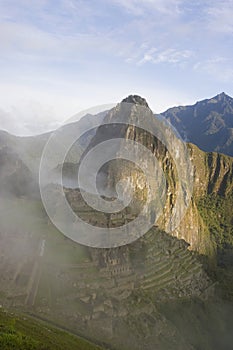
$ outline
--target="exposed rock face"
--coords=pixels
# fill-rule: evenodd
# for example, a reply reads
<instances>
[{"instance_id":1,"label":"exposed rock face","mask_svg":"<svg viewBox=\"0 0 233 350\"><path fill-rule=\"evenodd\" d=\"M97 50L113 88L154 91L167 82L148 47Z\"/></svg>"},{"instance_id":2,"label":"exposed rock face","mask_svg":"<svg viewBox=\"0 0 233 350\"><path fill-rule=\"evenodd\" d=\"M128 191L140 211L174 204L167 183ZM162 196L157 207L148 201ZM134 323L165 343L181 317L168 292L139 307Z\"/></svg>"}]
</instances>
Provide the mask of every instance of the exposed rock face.
<instances>
[{"instance_id":1,"label":"exposed rock face","mask_svg":"<svg viewBox=\"0 0 233 350\"><path fill-rule=\"evenodd\" d=\"M157 138L151 133L145 130L148 127L150 131L153 115L150 109L146 107L147 103L139 97L135 96L129 96L106 115L102 125L97 131L89 146L88 150L101 142L114 139L116 137L136 142L143 145L146 149L150 151L157 160L166 177L166 198L164 204L163 213L156 223L160 228L166 231L170 228L169 232L180 239L183 239L190 244L191 249L210 256L214 256L214 244L211 240L209 231L207 226L200 215L197 206L197 202L201 197L211 193L226 195L232 192L233 186L233 172L232 159L223 155L212 153L205 153L201 151L194 145L188 145L188 156L192 163L193 169L188 170L190 177L193 170L193 187L189 188L185 182L181 180L179 175L176 160L179 164L180 168L185 169L190 165L180 151L177 161L171 151L172 149L181 150L180 141L170 130L169 127L164 126L168 147L164 141L163 132ZM115 193L116 184L123 179L131 179L134 185L135 191L135 196L133 204L133 209L121 213L123 217L127 217L129 212L136 215L140 208L139 203L143 204L148 193L147 190L145 177L137 166L120 158L124 155L125 149L123 144L116 151L116 160L105 165L102 169L104 180L103 185L114 197ZM185 209L185 214L183 217L182 205L177 209L175 206L178 199L180 185L185 188L182 196L185 201L185 191L192 189L192 197L190 203ZM180 224L172 229L169 226L171 217L175 210L178 223ZM142 164L147 162L147 155L145 151L145 156L139 155L139 160ZM156 179L156 171L148 162L149 171ZM145 128L140 128L135 125L138 119Z\"/></svg>"},{"instance_id":2,"label":"exposed rock face","mask_svg":"<svg viewBox=\"0 0 233 350\"><path fill-rule=\"evenodd\" d=\"M117 138L122 140L118 146L114 151L114 161L106 163L102 168L102 187L106 189L106 193L116 197L116 190L117 184L123 180L125 184L130 183L134 190L133 198L128 208L121 214L126 217L130 213L134 215L138 214L147 201L149 197L154 199L154 194L157 190L158 195L156 199L155 207L151 206L145 214L162 229L173 231L177 226L177 222L181 221L185 207L190 199L192 190L192 170L188 152L181 141L174 132L171 126L162 121L156 119L144 100L136 96L129 96L107 114L103 121L103 125L99 127L84 155L91 149L100 143ZM133 142L134 151L132 152L124 141ZM133 153L134 161L131 162L125 159L128 155ZM123 194L127 196L128 186L123 187ZM151 162L150 157L154 157L158 163ZM141 145L143 146L143 151L139 150ZM154 191L150 188L157 188ZM179 238L187 238L183 236Z\"/></svg>"},{"instance_id":3,"label":"exposed rock face","mask_svg":"<svg viewBox=\"0 0 233 350\"><path fill-rule=\"evenodd\" d=\"M136 198L134 203L145 200L147 190L145 178L138 168L144 166L156 179L160 181L158 169L150 162L148 154L152 154L158 163L166 177L166 188L167 196L166 201L168 210L174 208L178 189L178 179L179 175L175 160L170 151L176 150L179 157L179 162L180 168L185 169L188 167L186 153L179 152L183 147L182 143L171 130L168 125L163 125L156 121L151 110L144 105L148 104L143 102L142 105L133 103L122 103L108 113L103 122L103 125L99 127L96 134L85 153L95 146L99 143L119 137L122 141L115 153L115 161L107 164L103 167L102 172L105 177L105 181L104 185L114 194L117 183L123 179L131 179L135 190ZM123 140L133 141L135 148L134 158L135 162L126 162L124 158L128 150ZM139 152L140 145L143 145L144 152ZM131 97L124 100L131 101ZM184 182L182 186L187 186ZM140 101L139 97L136 101ZM167 214L167 221L169 215Z\"/></svg>"},{"instance_id":4,"label":"exposed rock face","mask_svg":"<svg viewBox=\"0 0 233 350\"><path fill-rule=\"evenodd\" d=\"M135 95L129 95L128 97L122 100L122 103L131 103L136 104L147 107L148 109L149 107L149 106L146 100L147 99L142 98L141 96Z\"/></svg>"}]
</instances>

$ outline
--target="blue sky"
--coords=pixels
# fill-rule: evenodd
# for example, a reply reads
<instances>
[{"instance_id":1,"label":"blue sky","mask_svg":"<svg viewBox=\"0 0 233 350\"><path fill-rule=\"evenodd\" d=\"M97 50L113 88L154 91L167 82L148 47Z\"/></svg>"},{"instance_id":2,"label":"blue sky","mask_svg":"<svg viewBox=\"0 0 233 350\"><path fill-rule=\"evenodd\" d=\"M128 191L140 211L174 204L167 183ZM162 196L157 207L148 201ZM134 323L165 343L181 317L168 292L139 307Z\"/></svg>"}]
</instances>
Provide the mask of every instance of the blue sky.
<instances>
[{"instance_id":1,"label":"blue sky","mask_svg":"<svg viewBox=\"0 0 233 350\"><path fill-rule=\"evenodd\" d=\"M192 0L31 0L0 0L0 124L0 129L6 129L13 133L24 134L38 133L53 128L63 120L83 109L105 103L117 102L132 93L144 96L154 112L161 112L174 105L190 104L202 99L213 96L223 91L233 97L233 0Z\"/></svg>"}]
</instances>

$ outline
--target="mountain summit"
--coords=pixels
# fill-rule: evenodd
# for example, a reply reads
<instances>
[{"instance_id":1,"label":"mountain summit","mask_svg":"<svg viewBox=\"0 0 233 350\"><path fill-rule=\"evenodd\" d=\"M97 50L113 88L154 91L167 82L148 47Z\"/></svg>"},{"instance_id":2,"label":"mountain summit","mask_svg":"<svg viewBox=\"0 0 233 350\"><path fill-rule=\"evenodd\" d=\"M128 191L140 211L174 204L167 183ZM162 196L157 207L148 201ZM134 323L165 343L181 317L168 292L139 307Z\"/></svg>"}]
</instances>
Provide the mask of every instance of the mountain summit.
<instances>
[{"instance_id":1,"label":"mountain summit","mask_svg":"<svg viewBox=\"0 0 233 350\"><path fill-rule=\"evenodd\" d=\"M219 94L214 98L218 98L219 101L232 100L232 98L224 92L223 92Z\"/></svg>"},{"instance_id":2,"label":"mountain summit","mask_svg":"<svg viewBox=\"0 0 233 350\"><path fill-rule=\"evenodd\" d=\"M145 98L140 97L142 96L136 95L129 95L128 97L122 100L122 103L131 103L144 106L149 108L149 106Z\"/></svg>"}]
</instances>

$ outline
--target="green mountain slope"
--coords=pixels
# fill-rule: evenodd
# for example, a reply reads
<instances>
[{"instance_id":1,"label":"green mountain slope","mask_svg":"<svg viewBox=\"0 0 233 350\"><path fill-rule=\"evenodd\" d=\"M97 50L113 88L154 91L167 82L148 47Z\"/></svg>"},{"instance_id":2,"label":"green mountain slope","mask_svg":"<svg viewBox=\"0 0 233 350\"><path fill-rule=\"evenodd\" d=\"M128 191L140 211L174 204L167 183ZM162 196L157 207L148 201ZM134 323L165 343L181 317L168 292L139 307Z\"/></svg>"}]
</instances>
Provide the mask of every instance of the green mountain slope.
<instances>
[{"instance_id":1,"label":"green mountain slope","mask_svg":"<svg viewBox=\"0 0 233 350\"><path fill-rule=\"evenodd\" d=\"M47 323L35 319L28 316L17 313L4 311L0 311L0 349L3 350L71 350L101 350L102 348L89 342L89 341L53 327Z\"/></svg>"}]
</instances>

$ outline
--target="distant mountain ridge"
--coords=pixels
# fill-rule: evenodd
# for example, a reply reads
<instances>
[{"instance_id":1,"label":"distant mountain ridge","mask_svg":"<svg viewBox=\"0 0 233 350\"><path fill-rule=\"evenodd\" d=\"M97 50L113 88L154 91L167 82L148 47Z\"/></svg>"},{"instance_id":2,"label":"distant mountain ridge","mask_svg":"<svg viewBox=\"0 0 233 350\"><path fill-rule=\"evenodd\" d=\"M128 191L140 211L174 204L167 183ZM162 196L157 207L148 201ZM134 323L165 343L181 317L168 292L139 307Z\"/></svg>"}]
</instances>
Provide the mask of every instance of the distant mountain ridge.
<instances>
[{"instance_id":1,"label":"distant mountain ridge","mask_svg":"<svg viewBox=\"0 0 233 350\"><path fill-rule=\"evenodd\" d=\"M178 131L184 140L195 144L204 151L209 152L214 152L223 153L227 155L233 156L233 98L224 93L219 94L212 98L200 101L193 105L189 106L182 106L170 108L162 114Z\"/></svg>"}]
</instances>

